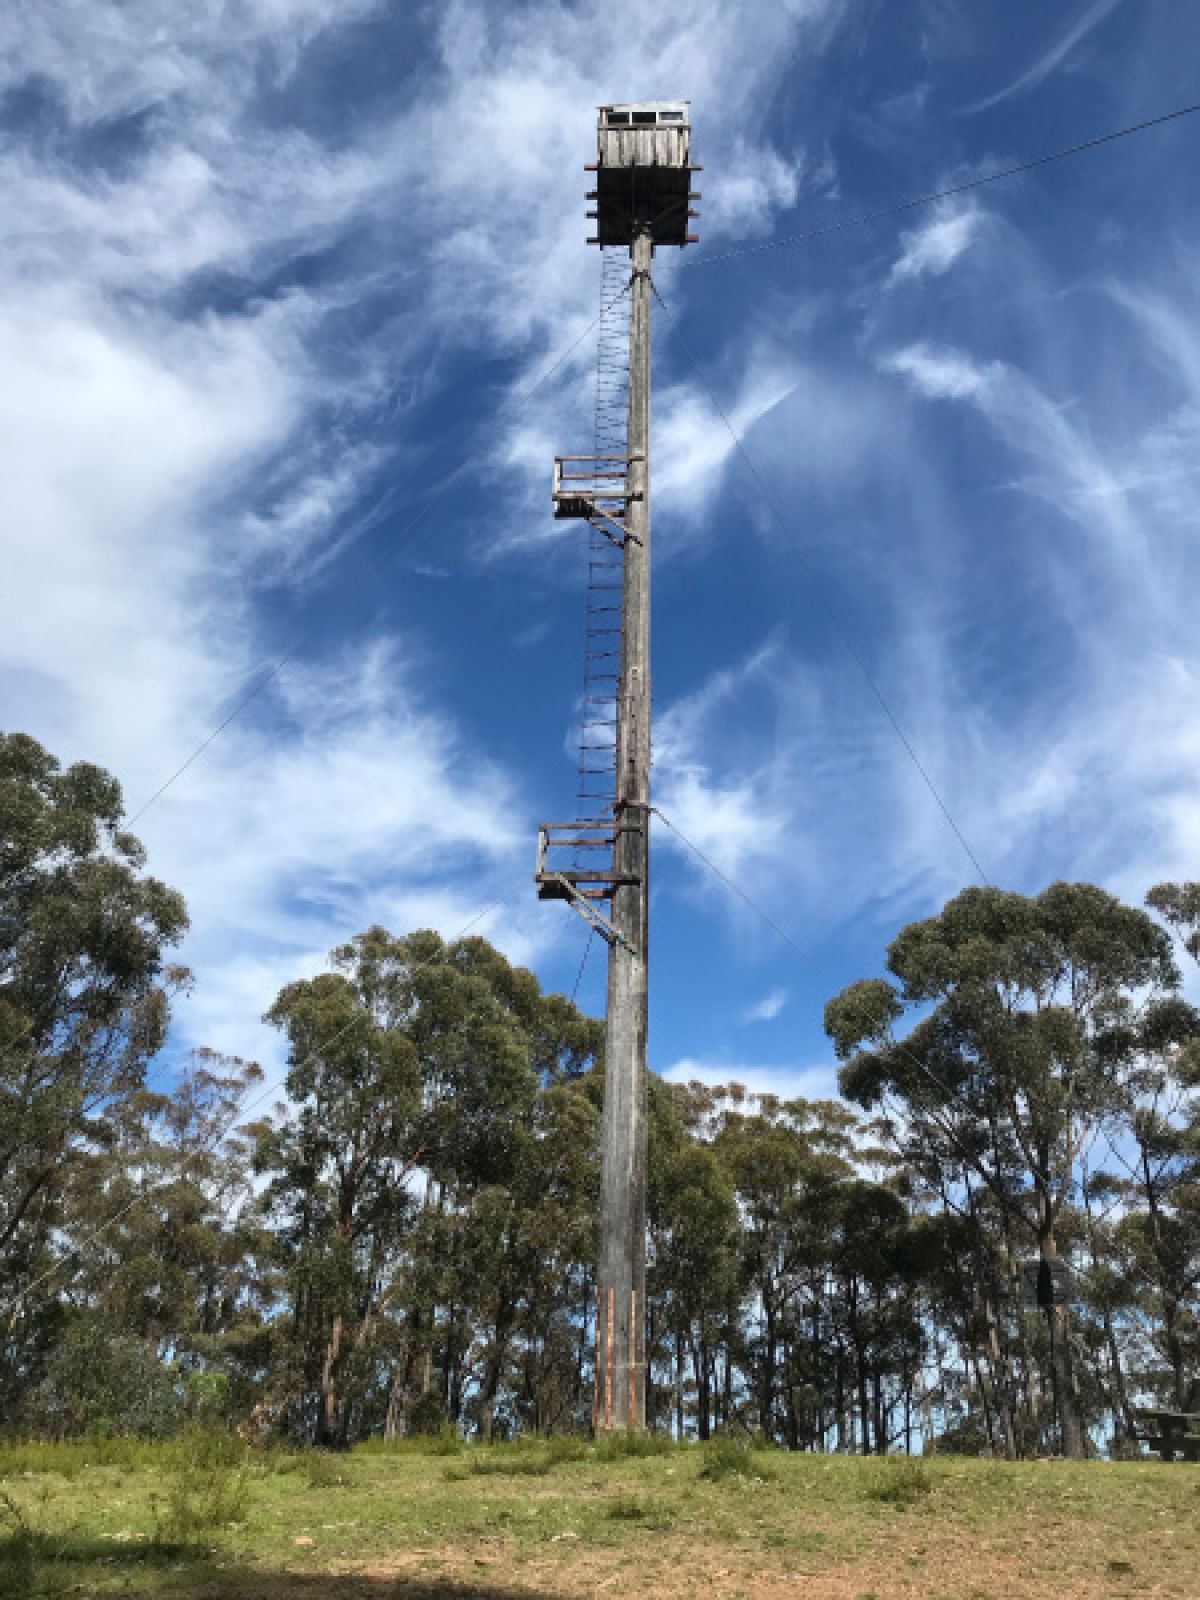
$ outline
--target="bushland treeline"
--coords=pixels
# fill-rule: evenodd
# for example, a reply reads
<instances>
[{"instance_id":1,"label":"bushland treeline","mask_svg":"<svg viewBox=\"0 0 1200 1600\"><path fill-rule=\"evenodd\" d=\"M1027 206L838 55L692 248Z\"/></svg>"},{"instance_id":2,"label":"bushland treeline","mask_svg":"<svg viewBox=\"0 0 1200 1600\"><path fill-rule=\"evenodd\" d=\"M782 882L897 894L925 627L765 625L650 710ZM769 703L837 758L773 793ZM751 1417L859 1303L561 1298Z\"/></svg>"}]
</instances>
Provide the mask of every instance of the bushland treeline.
<instances>
[{"instance_id":1,"label":"bushland treeline","mask_svg":"<svg viewBox=\"0 0 1200 1600\"><path fill-rule=\"evenodd\" d=\"M198 1420L325 1446L455 1427L480 1437L587 1430L590 1423L603 1028L483 941L371 929L332 953L330 972L285 986L267 1015L288 1042L287 1080L269 1088L256 1065L206 1052L164 1059L171 998L190 979L170 958L187 925L182 898L149 875L113 778L87 763L64 769L31 737L0 735L0 1420L9 1434L61 1437L108 1431L162 1437ZM845 1100L810 1102L650 1080L649 1426L679 1435L750 1432L793 1449L868 1452L938 1449L1013 1455L1135 1451L1138 1406L1191 1404L1200 1370L1200 1016L1185 999L1172 945L1200 960L1200 884L1159 885L1143 911L1086 884L1055 884L1037 897L970 889L892 942L884 976L851 985L825 1009ZM1044 1312L1025 1304L1023 1264L1067 1264L1067 1302Z\"/></svg>"}]
</instances>

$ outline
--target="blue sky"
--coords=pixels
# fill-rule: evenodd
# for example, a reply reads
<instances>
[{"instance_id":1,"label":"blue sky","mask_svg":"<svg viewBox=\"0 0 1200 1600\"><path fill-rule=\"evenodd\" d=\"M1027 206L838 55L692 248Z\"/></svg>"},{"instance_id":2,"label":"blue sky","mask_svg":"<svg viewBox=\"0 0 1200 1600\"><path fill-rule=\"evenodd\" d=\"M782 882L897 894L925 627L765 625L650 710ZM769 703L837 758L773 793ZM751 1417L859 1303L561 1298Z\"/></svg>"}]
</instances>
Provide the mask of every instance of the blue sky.
<instances>
[{"instance_id":1,"label":"blue sky","mask_svg":"<svg viewBox=\"0 0 1200 1600\"><path fill-rule=\"evenodd\" d=\"M583 219L598 102L690 96L703 195L700 248L657 258L654 453L656 802L816 960L808 966L661 829L654 847L651 1058L656 1070L795 1093L827 1093L834 1079L819 1017L830 992L879 967L888 938L971 880L974 870L854 660L865 664L992 882L1032 892L1058 877L1095 879L1136 900L1159 877L1197 875L1200 841L1196 484L1200 458L1199 117L931 208L806 244L718 259L1161 113L1197 97L1200 13L1182 6L840 0L678 5L253 0L213 5L9 4L1 16L0 473L7 511L0 603L0 724L114 769L135 812L282 654L293 652L265 689L137 823L155 870L188 896L195 991L179 1008L174 1040L282 1060L260 1017L283 981L321 969L331 946L373 922L454 933L496 901L479 928L556 989L573 984L586 933L565 907L538 903L531 883L536 822L571 811L582 647L582 556L578 529L549 518L551 458L590 441L594 335L532 396L535 378L587 328L598 310L599 264ZM709 401L712 389L782 513L775 517ZM593 949L580 1000L601 1009L604 959Z\"/></svg>"}]
</instances>

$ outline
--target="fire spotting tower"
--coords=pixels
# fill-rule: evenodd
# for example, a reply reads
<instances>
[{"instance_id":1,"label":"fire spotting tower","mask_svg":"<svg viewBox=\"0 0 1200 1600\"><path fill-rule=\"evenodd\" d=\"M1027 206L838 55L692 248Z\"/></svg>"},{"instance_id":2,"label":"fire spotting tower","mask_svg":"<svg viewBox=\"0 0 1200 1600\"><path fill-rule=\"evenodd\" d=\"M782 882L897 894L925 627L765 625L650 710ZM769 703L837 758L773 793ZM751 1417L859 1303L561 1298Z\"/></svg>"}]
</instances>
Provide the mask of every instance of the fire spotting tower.
<instances>
[{"instance_id":1,"label":"fire spotting tower","mask_svg":"<svg viewBox=\"0 0 1200 1600\"><path fill-rule=\"evenodd\" d=\"M536 879L540 898L568 900L608 943L606 1066L602 1140L601 1239L597 1283L594 1425L599 1431L642 1428L645 1421L645 1289L648 889L651 738L650 621L650 448L651 266L656 246L695 243L688 230L693 193L688 101L663 101L601 107L591 212L604 262L595 454L555 459L553 515L588 523L588 633L580 742L580 815L573 821L540 827ZM627 295L629 304L627 359L614 345L614 309ZM623 289L614 282L625 251L633 267Z\"/></svg>"}]
</instances>

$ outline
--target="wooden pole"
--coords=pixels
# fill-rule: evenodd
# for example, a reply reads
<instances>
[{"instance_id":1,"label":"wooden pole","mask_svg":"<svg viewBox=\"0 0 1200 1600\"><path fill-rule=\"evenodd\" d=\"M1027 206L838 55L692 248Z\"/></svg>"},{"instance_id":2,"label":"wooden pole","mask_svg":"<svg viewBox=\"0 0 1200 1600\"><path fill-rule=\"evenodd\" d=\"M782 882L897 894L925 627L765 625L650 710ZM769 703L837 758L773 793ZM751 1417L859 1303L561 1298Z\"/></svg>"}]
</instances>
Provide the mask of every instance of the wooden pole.
<instances>
[{"instance_id":1,"label":"wooden pole","mask_svg":"<svg viewBox=\"0 0 1200 1600\"><path fill-rule=\"evenodd\" d=\"M633 236L629 364L627 496L621 651L617 702L615 887L612 902L612 923L616 936L609 948L605 1089L602 1140L600 1291L609 1295L604 1359L597 1363L597 1383L606 1391L595 1411L605 1427L645 1427L645 1379L646 1090L650 730L650 518L649 513L651 232L641 225Z\"/></svg>"}]
</instances>

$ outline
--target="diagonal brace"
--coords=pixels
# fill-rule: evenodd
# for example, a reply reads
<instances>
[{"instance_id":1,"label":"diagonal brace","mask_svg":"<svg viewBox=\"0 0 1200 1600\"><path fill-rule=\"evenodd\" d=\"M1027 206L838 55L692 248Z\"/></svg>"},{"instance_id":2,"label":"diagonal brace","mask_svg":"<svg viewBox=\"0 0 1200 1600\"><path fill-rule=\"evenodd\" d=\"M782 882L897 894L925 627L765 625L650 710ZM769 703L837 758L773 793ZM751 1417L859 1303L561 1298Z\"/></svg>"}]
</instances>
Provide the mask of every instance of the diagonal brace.
<instances>
[{"instance_id":1,"label":"diagonal brace","mask_svg":"<svg viewBox=\"0 0 1200 1600\"><path fill-rule=\"evenodd\" d=\"M625 942L609 920L596 907L593 902L579 892L567 876L559 873L547 873L545 877L562 885L570 902L589 925L611 945Z\"/></svg>"}]
</instances>

